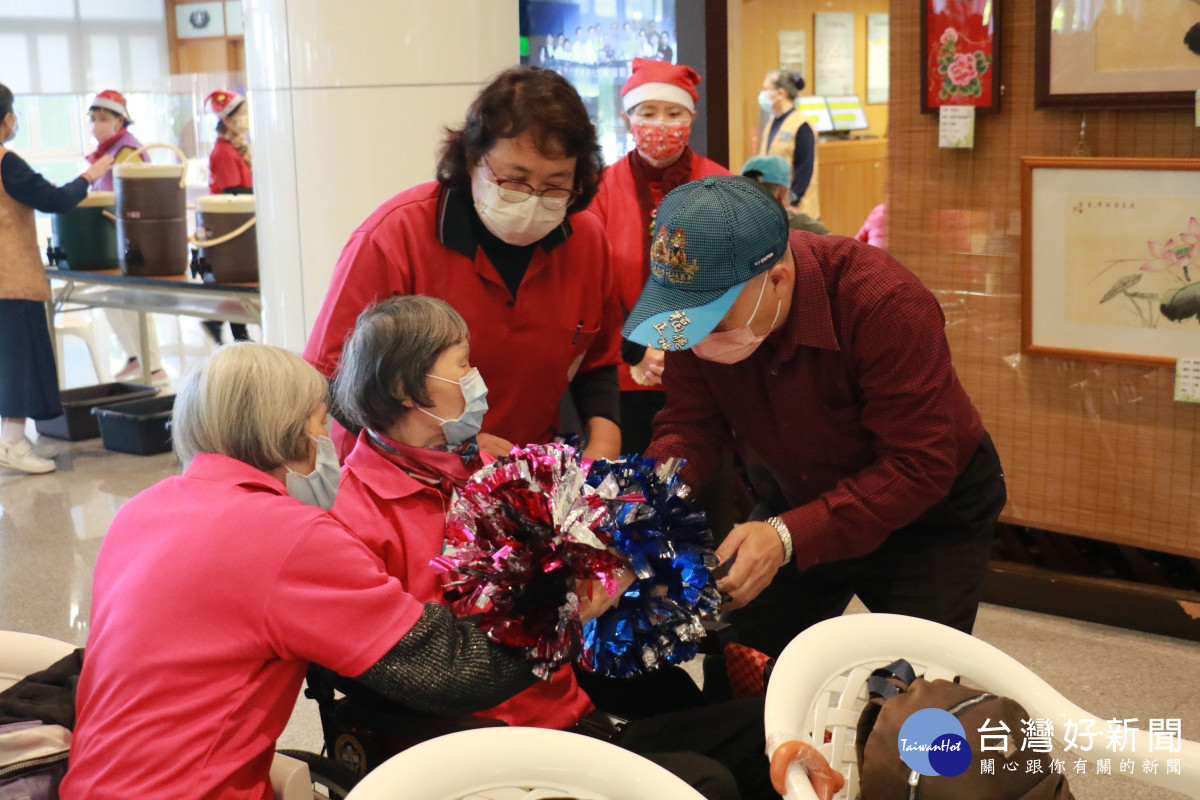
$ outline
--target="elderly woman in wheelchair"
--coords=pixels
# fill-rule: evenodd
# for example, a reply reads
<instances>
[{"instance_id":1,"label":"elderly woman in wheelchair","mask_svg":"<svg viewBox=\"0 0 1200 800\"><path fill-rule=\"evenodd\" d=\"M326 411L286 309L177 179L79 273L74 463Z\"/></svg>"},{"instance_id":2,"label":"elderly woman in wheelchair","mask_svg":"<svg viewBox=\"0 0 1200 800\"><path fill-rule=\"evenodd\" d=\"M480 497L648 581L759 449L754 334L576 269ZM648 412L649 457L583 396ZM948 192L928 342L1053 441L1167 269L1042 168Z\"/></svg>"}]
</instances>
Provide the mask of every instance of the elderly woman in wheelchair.
<instances>
[{"instance_id":1,"label":"elderly woman in wheelchair","mask_svg":"<svg viewBox=\"0 0 1200 800\"><path fill-rule=\"evenodd\" d=\"M487 406L484 379L470 364L468 328L460 315L443 300L419 296L392 297L363 312L344 349L334 384L335 412L362 431L343 468L343 482L332 514L356 534L418 600L443 603L443 586L429 561L442 554L451 497L488 458L474 441ZM510 725L572 730L593 735L653 759L711 797L773 798L763 751L762 699L738 700L629 721L596 710L567 665L552 676L482 714ZM372 767L391 752L368 759Z\"/></svg>"},{"instance_id":2,"label":"elderly woman in wheelchair","mask_svg":"<svg viewBox=\"0 0 1200 800\"><path fill-rule=\"evenodd\" d=\"M439 604L422 602L383 569L374 554L326 512L338 485L338 469L327 434L326 380L296 354L262 344L240 343L222 348L183 380L174 407L172 440L185 470L130 499L118 512L100 550L94 574L89 638L77 695L77 721L68 771L60 790L64 798L271 798L269 774L275 743L291 713L309 661L324 663L383 695L431 712L456 713L490 707L531 685L535 679L527 665Z\"/></svg>"}]
</instances>

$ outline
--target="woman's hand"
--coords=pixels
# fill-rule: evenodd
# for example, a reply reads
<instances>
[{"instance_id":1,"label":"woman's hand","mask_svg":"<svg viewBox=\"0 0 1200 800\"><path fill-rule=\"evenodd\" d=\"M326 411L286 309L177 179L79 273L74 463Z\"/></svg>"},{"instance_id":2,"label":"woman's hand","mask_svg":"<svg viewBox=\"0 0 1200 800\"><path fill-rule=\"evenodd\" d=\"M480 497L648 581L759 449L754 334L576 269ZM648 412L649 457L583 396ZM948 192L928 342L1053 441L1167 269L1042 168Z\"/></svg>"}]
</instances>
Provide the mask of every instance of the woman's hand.
<instances>
[{"instance_id":1,"label":"woman's hand","mask_svg":"<svg viewBox=\"0 0 1200 800\"><path fill-rule=\"evenodd\" d=\"M602 582L597 580L586 581L582 580L576 580L576 590L579 600L581 621L585 624L601 616L607 611L617 605L624 592L632 585L635 575L632 569L624 566L616 575L618 585L615 595L609 596Z\"/></svg>"},{"instance_id":2,"label":"woman's hand","mask_svg":"<svg viewBox=\"0 0 1200 800\"><path fill-rule=\"evenodd\" d=\"M481 450L496 458L506 456L515 446L512 442L491 434L479 433L476 438L476 440Z\"/></svg>"},{"instance_id":3,"label":"woman's hand","mask_svg":"<svg viewBox=\"0 0 1200 800\"><path fill-rule=\"evenodd\" d=\"M636 365L631 366L631 374L635 381L641 385L648 386L661 385L664 365L664 351L655 348L647 347L643 359Z\"/></svg>"},{"instance_id":4,"label":"woman's hand","mask_svg":"<svg viewBox=\"0 0 1200 800\"><path fill-rule=\"evenodd\" d=\"M115 159L110 155L103 155L82 174L87 180L89 185L93 184L111 170Z\"/></svg>"}]
</instances>

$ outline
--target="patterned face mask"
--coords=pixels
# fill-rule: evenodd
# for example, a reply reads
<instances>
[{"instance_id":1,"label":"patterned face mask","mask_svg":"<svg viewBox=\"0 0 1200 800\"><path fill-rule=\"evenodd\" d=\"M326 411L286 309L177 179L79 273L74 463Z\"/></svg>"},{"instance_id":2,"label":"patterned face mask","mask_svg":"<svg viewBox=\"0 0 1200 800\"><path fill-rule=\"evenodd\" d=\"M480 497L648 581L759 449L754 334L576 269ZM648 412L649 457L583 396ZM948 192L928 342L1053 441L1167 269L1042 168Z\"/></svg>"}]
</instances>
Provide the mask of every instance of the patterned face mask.
<instances>
[{"instance_id":1,"label":"patterned face mask","mask_svg":"<svg viewBox=\"0 0 1200 800\"><path fill-rule=\"evenodd\" d=\"M631 131L638 151L653 163L661 164L672 161L679 156L687 145L690 137L691 121L677 121L643 120L633 118L630 123Z\"/></svg>"}]
</instances>

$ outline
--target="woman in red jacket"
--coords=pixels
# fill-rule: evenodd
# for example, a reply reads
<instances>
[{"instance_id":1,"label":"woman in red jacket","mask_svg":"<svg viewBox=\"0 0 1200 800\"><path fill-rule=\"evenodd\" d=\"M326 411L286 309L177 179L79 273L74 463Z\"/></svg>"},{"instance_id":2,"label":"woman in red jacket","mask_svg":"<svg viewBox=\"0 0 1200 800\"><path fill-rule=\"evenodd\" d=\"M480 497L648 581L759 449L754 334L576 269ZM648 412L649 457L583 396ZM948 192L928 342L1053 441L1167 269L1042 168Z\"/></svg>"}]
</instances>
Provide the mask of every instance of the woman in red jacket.
<instances>
[{"instance_id":1,"label":"woman in red jacket","mask_svg":"<svg viewBox=\"0 0 1200 800\"><path fill-rule=\"evenodd\" d=\"M209 186L211 194L235 194L252 193L251 153L248 140L245 134L248 129L248 111L244 96L230 90L216 90L205 99L205 105L218 117L217 128L218 137L209 158Z\"/></svg>"},{"instance_id":2,"label":"woman in red jacket","mask_svg":"<svg viewBox=\"0 0 1200 800\"><path fill-rule=\"evenodd\" d=\"M632 72L622 90L624 117L637 148L605 170L592 209L603 223L610 246L610 256L623 314L629 314L649 275L649 255L652 244L660 239L668 246L670 232L651 230L655 210L664 195L678 186L709 175L730 175L729 170L689 149L688 142L694 118L700 76L690 67L635 57ZM649 443L653 415L665 405L661 385L663 350L623 343L623 363L620 368L622 448L625 453L642 452Z\"/></svg>"},{"instance_id":3,"label":"woman in red jacket","mask_svg":"<svg viewBox=\"0 0 1200 800\"><path fill-rule=\"evenodd\" d=\"M353 233L342 252L306 346L304 357L330 378L336 373L343 345L360 312L389 296L418 294L447 300L463 317L472 333L474 359L496 390L479 443L495 456L509 452L506 442L546 443L562 430L559 417L564 393L569 390L578 412L585 456L615 459L621 453L617 373L621 320L603 227L587 209L595 193L603 164L595 129L576 90L557 72L525 65L504 70L483 88L469 107L463 125L446 130L435 181L414 186L385 202ZM339 456L347 455L355 440L335 425Z\"/></svg>"},{"instance_id":4,"label":"woman in red jacket","mask_svg":"<svg viewBox=\"0 0 1200 800\"><path fill-rule=\"evenodd\" d=\"M454 495L478 468L492 460L475 441L488 405L487 387L478 369L473 368L467 322L447 302L424 295L391 297L362 312L340 355L339 371L334 383L335 402L343 416L363 429L345 463L332 513L382 561L385 569L419 600L444 604L444 577L429 562L443 553L447 513ZM761 699L738 700L702 707L678 707L670 713L644 713L626 721L597 710L569 665L483 714L513 725L563 729L598 736L649 758L684 778L708 798L771 798L763 743ZM597 585L586 608L596 616L615 602ZM606 709L628 718L635 715L606 705Z\"/></svg>"},{"instance_id":5,"label":"woman in red jacket","mask_svg":"<svg viewBox=\"0 0 1200 800\"><path fill-rule=\"evenodd\" d=\"M218 137L209 158L209 188L211 194L253 194L250 145L246 135L249 127L249 116L245 97L231 90L217 90L208 95L203 104L218 117L216 129ZM246 324L230 322L231 335L235 341L249 341ZM216 343L221 344L222 322L215 320L202 322Z\"/></svg>"}]
</instances>

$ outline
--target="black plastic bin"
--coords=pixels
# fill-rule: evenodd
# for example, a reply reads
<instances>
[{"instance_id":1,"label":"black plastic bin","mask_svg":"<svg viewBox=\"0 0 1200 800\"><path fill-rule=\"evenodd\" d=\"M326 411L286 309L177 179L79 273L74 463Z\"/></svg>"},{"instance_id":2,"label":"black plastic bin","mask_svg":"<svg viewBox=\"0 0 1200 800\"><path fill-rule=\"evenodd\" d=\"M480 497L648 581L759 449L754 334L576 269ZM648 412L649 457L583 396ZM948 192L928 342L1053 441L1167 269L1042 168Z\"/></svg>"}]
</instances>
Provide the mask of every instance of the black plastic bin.
<instances>
[{"instance_id":1,"label":"black plastic bin","mask_svg":"<svg viewBox=\"0 0 1200 800\"><path fill-rule=\"evenodd\" d=\"M174 395L161 396L97 407L92 412L98 417L101 436L106 449L138 455L152 455L171 451L170 424Z\"/></svg>"},{"instance_id":2,"label":"black plastic bin","mask_svg":"<svg viewBox=\"0 0 1200 800\"><path fill-rule=\"evenodd\" d=\"M64 413L52 419L35 421L38 434L74 441L92 438L100 436L99 422L92 409L99 406L151 397L157 394L156 388L135 383L108 383L61 391L60 398Z\"/></svg>"}]
</instances>

